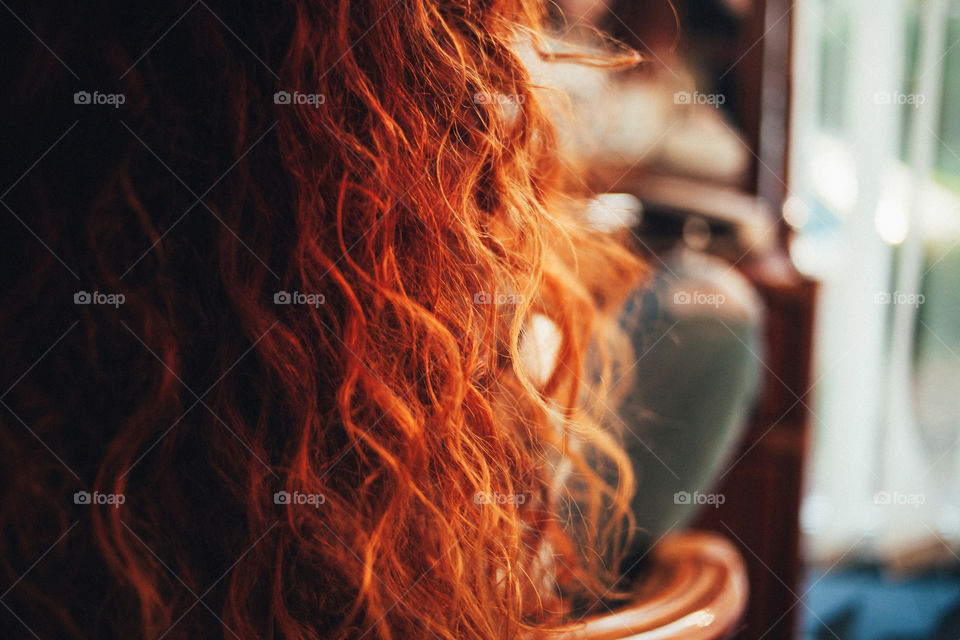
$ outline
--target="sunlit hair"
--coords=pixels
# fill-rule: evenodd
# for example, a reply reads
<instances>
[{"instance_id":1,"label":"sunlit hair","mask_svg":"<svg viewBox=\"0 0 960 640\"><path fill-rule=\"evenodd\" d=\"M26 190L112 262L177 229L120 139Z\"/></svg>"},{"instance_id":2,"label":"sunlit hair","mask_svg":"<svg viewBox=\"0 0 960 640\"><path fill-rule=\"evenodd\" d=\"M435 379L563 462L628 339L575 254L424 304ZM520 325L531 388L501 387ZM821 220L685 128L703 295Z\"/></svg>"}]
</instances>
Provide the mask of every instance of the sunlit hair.
<instances>
[{"instance_id":1,"label":"sunlit hair","mask_svg":"<svg viewBox=\"0 0 960 640\"><path fill-rule=\"evenodd\" d=\"M13 8L79 78L79 82L21 25L9 21L11 55L24 66L4 113L6 184L11 184L52 144L51 151L5 196L10 280L4 285L4 388L14 384L2 410L4 570L10 585L65 532L69 532L4 600L42 637L504 638L563 619L571 604L606 594L631 521L628 506L634 482L615 432L604 424L620 339L614 327L621 302L642 275L638 261L617 243L584 227L541 100L512 46L521 40L548 47L537 35L540 9L528 2L337 1L333 2L151 4L139 14L123 2ZM555 367L545 381L527 375L520 349L535 314L549 318L562 336ZM123 93L123 106L72 104L74 91ZM122 306L73 304L78 290L124 294ZM124 495L123 505L74 505L74 491ZM284 504L277 492L320 497L312 504ZM281 291L307 295L311 304L285 304Z\"/></svg>"}]
</instances>

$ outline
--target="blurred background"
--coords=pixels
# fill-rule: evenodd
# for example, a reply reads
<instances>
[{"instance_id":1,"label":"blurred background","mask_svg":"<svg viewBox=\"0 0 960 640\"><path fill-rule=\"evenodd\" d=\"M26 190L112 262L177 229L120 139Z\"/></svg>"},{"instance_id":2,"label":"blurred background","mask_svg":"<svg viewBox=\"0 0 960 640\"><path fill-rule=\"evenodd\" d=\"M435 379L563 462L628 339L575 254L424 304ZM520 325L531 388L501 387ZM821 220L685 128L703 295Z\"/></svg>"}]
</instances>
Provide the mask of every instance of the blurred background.
<instances>
[{"instance_id":1,"label":"blurred background","mask_svg":"<svg viewBox=\"0 0 960 640\"><path fill-rule=\"evenodd\" d=\"M752 595L741 638L935 639L960 637L960 0L561 0L553 13L555 36L570 49L597 46L601 31L645 54L639 69L616 73L563 64L532 66L545 86L562 89L557 111L568 155L582 164L585 183L596 195L592 224L626 228L626 236L656 269L652 293L636 307L656 311L638 323L637 408L626 413L641 481L640 513L649 514L651 542L677 525L717 530L737 544L749 568Z\"/></svg>"}]
</instances>

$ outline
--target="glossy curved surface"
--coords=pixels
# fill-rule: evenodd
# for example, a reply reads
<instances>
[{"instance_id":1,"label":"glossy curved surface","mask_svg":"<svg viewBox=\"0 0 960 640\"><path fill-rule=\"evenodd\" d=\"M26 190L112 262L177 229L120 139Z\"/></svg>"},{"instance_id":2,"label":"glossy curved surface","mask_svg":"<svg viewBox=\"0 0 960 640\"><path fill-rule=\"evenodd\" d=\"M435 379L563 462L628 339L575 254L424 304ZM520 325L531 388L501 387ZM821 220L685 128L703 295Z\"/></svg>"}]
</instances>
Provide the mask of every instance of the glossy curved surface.
<instances>
[{"instance_id":1,"label":"glossy curved surface","mask_svg":"<svg viewBox=\"0 0 960 640\"><path fill-rule=\"evenodd\" d=\"M727 637L734 631L745 610L748 596L748 587L745 567L742 557L731 543L716 534L700 532L685 532L667 535L651 552L652 559L645 579L640 586L636 600L612 613L588 618L576 625L546 633L543 637L549 640L713 640Z\"/></svg>"}]
</instances>

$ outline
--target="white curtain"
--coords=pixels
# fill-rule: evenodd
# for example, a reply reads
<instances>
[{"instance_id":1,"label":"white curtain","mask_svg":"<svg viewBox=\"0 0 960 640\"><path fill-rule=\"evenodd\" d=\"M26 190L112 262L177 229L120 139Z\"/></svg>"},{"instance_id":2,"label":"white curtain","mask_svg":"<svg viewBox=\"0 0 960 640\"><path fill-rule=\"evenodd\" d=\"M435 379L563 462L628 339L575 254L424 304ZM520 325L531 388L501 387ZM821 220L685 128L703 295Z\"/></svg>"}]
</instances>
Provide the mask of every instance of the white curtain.
<instances>
[{"instance_id":1,"label":"white curtain","mask_svg":"<svg viewBox=\"0 0 960 640\"><path fill-rule=\"evenodd\" d=\"M946 462L960 470L960 446L956 447L959 425L954 424L950 445L937 452L925 445L916 410L915 340L933 330L921 321L926 271L924 251L930 219L960 214L960 198L932 182L932 168L940 141L937 134L940 113L949 1L865 0L800 0L795 6L793 110L791 125L791 193L784 214L798 230L791 250L799 267L821 280L813 387L803 400L812 411L812 438L802 519L809 559L828 564L844 558L871 559L905 569L945 560L956 560L956 499L960 492L960 474L955 473L949 486L942 486L942 475L930 472ZM919 18L918 40L908 38L910 19ZM843 105L831 118L824 104Z\"/></svg>"}]
</instances>

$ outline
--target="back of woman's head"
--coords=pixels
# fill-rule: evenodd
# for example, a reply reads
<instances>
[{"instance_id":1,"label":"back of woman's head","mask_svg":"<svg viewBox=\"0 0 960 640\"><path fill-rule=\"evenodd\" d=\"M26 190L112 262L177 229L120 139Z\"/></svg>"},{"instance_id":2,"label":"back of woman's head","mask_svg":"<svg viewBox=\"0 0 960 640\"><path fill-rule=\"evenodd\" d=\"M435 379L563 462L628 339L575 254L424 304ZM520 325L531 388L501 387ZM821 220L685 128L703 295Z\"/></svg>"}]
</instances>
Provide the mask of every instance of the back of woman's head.
<instances>
[{"instance_id":1,"label":"back of woman's head","mask_svg":"<svg viewBox=\"0 0 960 640\"><path fill-rule=\"evenodd\" d=\"M539 13L527 2L411 1L198 3L74 3L55 8L15 2L3 28L13 80L4 108L4 293L2 562L8 585L5 627L46 637L504 638L562 612L559 595L602 592L603 552L624 515L632 480L613 437L597 425L605 335L638 267L624 250L578 227L561 192L564 180L551 129L512 43L531 36ZM548 317L563 336L550 378L531 381L520 364L521 335L535 313ZM586 517L577 534L561 518L574 498ZM611 488L596 469L605 466L626 471ZM575 470L564 483L557 466Z\"/></svg>"}]
</instances>

